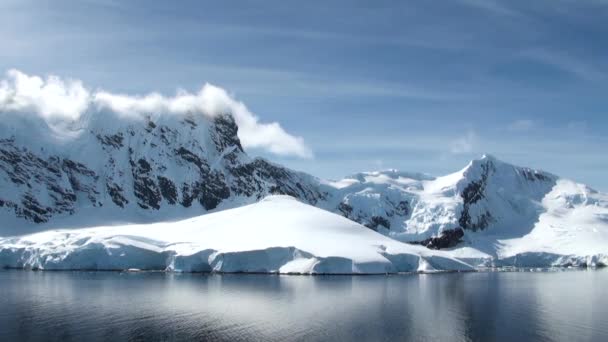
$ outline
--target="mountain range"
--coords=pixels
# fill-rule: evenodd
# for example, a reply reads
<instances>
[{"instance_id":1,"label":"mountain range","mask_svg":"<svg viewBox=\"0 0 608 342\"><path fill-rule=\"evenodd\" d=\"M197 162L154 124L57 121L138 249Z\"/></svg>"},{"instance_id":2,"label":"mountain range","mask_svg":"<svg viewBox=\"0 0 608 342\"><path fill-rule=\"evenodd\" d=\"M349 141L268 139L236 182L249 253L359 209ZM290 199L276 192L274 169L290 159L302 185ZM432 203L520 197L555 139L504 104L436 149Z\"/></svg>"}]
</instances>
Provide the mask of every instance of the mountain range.
<instances>
[{"instance_id":1,"label":"mountain range","mask_svg":"<svg viewBox=\"0 0 608 342\"><path fill-rule=\"evenodd\" d=\"M108 111L88 115L58 127L35 115L6 114L0 128L0 237L0 262L5 255L5 267L20 267L28 263L14 261L16 254L31 256L33 252L24 241L12 237L59 229L81 229L89 227L137 225L144 226L161 222L181 222L204 215L215 216L221 212L257 203L272 195L287 195L302 203L336 214L416 251L440 249L444 256L474 267L600 265L606 264L608 256L608 196L583 185L543 171L511 165L488 155L472 161L460 171L441 177L390 170L354 174L338 181L326 180L281 166L262 158L250 158L239 141L237 124L230 113L221 113L210 117L192 113L177 115L151 114L125 118ZM308 267L302 273L315 273L314 268ZM400 269L394 266L373 273Z\"/></svg>"}]
</instances>

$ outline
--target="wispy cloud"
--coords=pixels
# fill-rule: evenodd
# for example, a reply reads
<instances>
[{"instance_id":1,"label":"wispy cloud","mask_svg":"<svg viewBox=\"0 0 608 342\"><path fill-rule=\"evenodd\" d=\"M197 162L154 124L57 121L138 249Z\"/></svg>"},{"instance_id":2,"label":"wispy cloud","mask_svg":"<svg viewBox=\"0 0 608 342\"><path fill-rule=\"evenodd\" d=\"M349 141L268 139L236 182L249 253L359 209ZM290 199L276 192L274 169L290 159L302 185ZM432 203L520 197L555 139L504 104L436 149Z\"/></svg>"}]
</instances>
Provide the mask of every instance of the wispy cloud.
<instances>
[{"instance_id":1,"label":"wispy cloud","mask_svg":"<svg viewBox=\"0 0 608 342\"><path fill-rule=\"evenodd\" d=\"M567 123L566 128L570 133L581 134L585 134L588 130L588 123L585 121L571 121Z\"/></svg>"},{"instance_id":2,"label":"wispy cloud","mask_svg":"<svg viewBox=\"0 0 608 342\"><path fill-rule=\"evenodd\" d=\"M596 65L587 59L583 58L579 58L557 51L542 49L534 49L521 52L520 56L546 64L575 76L585 81L598 81L606 79L606 71Z\"/></svg>"},{"instance_id":3,"label":"wispy cloud","mask_svg":"<svg viewBox=\"0 0 608 342\"><path fill-rule=\"evenodd\" d=\"M509 131L519 132L528 131L535 127L535 123L533 120L525 119L520 119L510 123L507 127Z\"/></svg>"},{"instance_id":4,"label":"wispy cloud","mask_svg":"<svg viewBox=\"0 0 608 342\"><path fill-rule=\"evenodd\" d=\"M452 141L450 145L450 152L454 154L461 154L470 153L474 152L475 146L477 142L478 138L476 133L472 130L468 130L464 135Z\"/></svg>"},{"instance_id":5,"label":"wispy cloud","mask_svg":"<svg viewBox=\"0 0 608 342\"><path fill-rule=\"evenodd\" d=\"M450 101L476 98L479 93L466 90L445 89L440 87L406 82L394 82L352 78L348 79L334 79L323 75L307 73L291 70L284 70L277 68L248 67L218 64L197 64L187 66L189 72L206 75L211 78L221 78L242 92L257 95L292 96L314 98L356 97L393 98L412 99L430 101ZM259 82L265 82L261 88Z\"/></svg>"},{"instance_id":6,"label":"wispy cloud","mask_svg":"<svg viewBox=\"0 0 608 342\"><path fill-rule=\"evenodd\" d=\"M492 13L500 15L517 16L521 15L521 13L513 9L506 6L508 2L504 2L492 0L461 0L461 2L468 6L477 8L488 11Z\"/></svg>"}]
</instances>

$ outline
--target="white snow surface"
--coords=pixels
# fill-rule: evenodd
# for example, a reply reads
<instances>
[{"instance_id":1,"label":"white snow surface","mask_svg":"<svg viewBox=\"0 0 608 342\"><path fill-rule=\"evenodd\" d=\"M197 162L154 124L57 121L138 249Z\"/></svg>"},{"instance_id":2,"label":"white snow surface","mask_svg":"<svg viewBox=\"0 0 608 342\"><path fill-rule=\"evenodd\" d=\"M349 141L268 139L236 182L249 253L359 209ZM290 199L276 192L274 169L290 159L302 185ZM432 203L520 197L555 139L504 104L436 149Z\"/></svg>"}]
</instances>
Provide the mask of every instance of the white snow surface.
<instances>
[{"instance_id":1,"label":"white snow surface","mask_svg":"<svg viewBox=\"0 0 608 342\"><path fill-rule=\"evenodd\" d=\"M473 240L472 244L482 245L494 240L497 245L496 250L498 264L528 267L550 262L551 265L566 266L578 266L582 265L593 266L608 266L608 196L582 185L571 181L560 179L549 193L544 196L540 204L544 211L539 216L538 221L533 223L532 228L521 235L503 239L499 238L495 239L491 234L480 236L477 241Z\"/></svg>"},{"instance_id":2,"label":"white snow surface","mask_svg":"<svg viewBox=\"0 0 608 342\"><path fill-rule=\"evenodd\" d=\"M396 241L340 216L300 202L288 196L270 196L258 203L179 221L137 225L119 225L70 230L52 230L18 237L0 238L0 267L7 267L52 270L82 269L99 270L167 270L189 272L246 272L319 274L379 274L401 272L468 271L473 270L471 266L450 256L450 252L437 251Z\"/></svg>"}]
</instances>

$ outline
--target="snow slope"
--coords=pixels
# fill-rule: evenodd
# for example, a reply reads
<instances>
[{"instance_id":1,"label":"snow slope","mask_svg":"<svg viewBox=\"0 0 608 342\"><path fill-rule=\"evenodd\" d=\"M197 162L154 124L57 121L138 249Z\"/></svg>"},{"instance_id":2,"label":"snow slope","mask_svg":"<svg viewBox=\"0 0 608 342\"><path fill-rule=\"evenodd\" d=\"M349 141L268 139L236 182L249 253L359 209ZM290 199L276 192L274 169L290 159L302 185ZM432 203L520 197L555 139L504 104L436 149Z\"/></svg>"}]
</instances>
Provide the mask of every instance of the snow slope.
<instances>
[{"instance_id":1,"label":"snow slope","mask_svg":"<svg viewBox=\"0 0 608 342\"><path fill-rule=\"evenodd\" d=\"M269 272L310 274L321 273L391 273L398 272L456 270L460 271L473 270L466 264L451 258L445 252L432 250L395 241L335 214L307 205L287 196L271 196L258 203L180 221L140 225L109 226L74 230L52 230L24 236L0 239L0 266L51 270L72 269L117 270L134 268L156 270L238 272Z\"/></svg>"},{"instance_id":2,"label":"snow slope","mask_svg":"<svg viewBox=\"0 0 608 342\"><path fill-rule=\"evenodd\" d=\"M555 186L541 201L542 212L530 231L523 235L505 239L496 239L498 243L496 254L498 265L531 266L549 262L553 265L565 266L574 265L604 266L608 265L608 197L583 185L567 180L558 180ZM489 240L494 240L494 236L480 237L480 241L473 240L472 245L484 243L482 239Z\"/></svg>"}]
</instances>

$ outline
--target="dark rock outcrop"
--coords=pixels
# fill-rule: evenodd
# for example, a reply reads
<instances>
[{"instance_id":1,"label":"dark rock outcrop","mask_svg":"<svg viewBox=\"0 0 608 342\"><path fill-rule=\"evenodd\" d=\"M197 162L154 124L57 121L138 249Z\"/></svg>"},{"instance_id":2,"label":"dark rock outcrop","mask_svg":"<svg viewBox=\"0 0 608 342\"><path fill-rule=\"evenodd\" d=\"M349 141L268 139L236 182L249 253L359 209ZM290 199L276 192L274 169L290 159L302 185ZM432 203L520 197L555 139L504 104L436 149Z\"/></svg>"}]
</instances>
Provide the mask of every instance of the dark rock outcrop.
<instances>
[{"instance_id":1,"label":"dark rock outcrop","mask_svg":"<svg viewBox=\"0 0 608 342\"><path fill-rule=\"evenodd\" d=\"M133 180L133 193L137 199L137 204L144 209L160 209L161 194L160 189L151 174L151 165L144 159L139 159L135 162L131 161L131 168Z\"/></svg>"},{"instance_id":2,"label":"dark rock outcrop","mask_svg":"<svg viewBox=\"0 0 608 342\"><path fill-rule=\"evenodd\" d=\"M218 152L222 152L231 147L235 147L239 152L244 152L237 134L238 132L238 128L236 124L232 115L226 114L215 117L213 121L215 130L214 134L211 134L212 139Z\"/></svg>"},{"instance_id":3,"label":"dark rock outcrop","mask_svg":"<svg viewBox=\"0 0 608 342\"><path fill-rule=\"evenodd\" d=\"M177 201L177 189L175 185L171 180L167 178L162 176L158 176L157 179L158 179L158 183L162 196L166 199L169 204L175 204Z\"/></svg>"},{"instance_id":4,"label":"dark rock outcrop","mask_svg":"<svg viewBox=\"0 0 608 342\"><path fill-rule=\"evenodd\" d=\"M470 182L462 191L460 195L463 200L463 208L459 220L460 226L464 229L473 231L482 230L488 226L492 219L491 213L487 211L475 220L474 221L470 214L470 207L479 201L484 198L484 194L488 180L488 178L495 169L491 161L486 161L480 165L482 171L480 179Z\"/></svg>"},{"instance_id":5,"label":"dark rock outcrop","mask_svg":"<svg viewBox=\"0 0 608 342\"><path fill-rule=\"evenodd\" d=\"M123 134L121 132L111 135L105 135L97 134L96 137L100 143L106 146L118 149L124 146L123 143L124 138Z\"/></svg>"},{"instance_id":6,"label":"dark rock outcrop","mask_svg":"<svg viewBox=\"0 0 608 342\"><path fill-rule=\"evenodd\" d=\"M15 146L13 139L0 139L0 177L10 181L15 188L22 189L18 192L7 193L9 187L5 185L0 193L0 207L13 211L16 216L37 223L47 222L53 215L66 213L70 214L74 212L78 196L83 195L95 206L99 205L96 197L99 193L89 183L97 181L97 175L83 164L55 156L44 158L35 154L27 149Z\"/></svg>"},{"instance_id":7,"label":"dark rock outcrop","mask_svg":"<svg viewBox=\"0 0 608 342\"><path fill-rule=\"evenodd\" d=\"M454 247L461 242L461 238L464 236L464 232L462 228L456 228L452 229L448 229L443 231L440 235L436 237L432 237L421 241L414 241L408 242L411 244L416 244L424 246L430 249L442 249Z\"/></svg>"},{"instance_id":8,"label":"dark rock outcrop","mask_svg":"<svg viewBox=\"0 0 608 342\"><path fill-rule=\"evenodd\" d=\"M110 196L113 203L122 208L124 208L126 204L130 203L129 202L125 197L123 188L118 185L119 184L112 183L108 183L107 185L106 183L106 188Z\"/></svg>"},{"instance_id":9,"label":"dark rock outcrop","mask_svg":"<svg viewBox=\"0 0 608 342\"><path fill-rule=\"evenodd\" d=\"M374 215L373 217L372 215L370 222L365 223L364 225L369 228L375 231L377 231L380 225L387 229L390 229L391 225L389 221L385 218L381 216Z\"/></svg>"}]
</instances>

